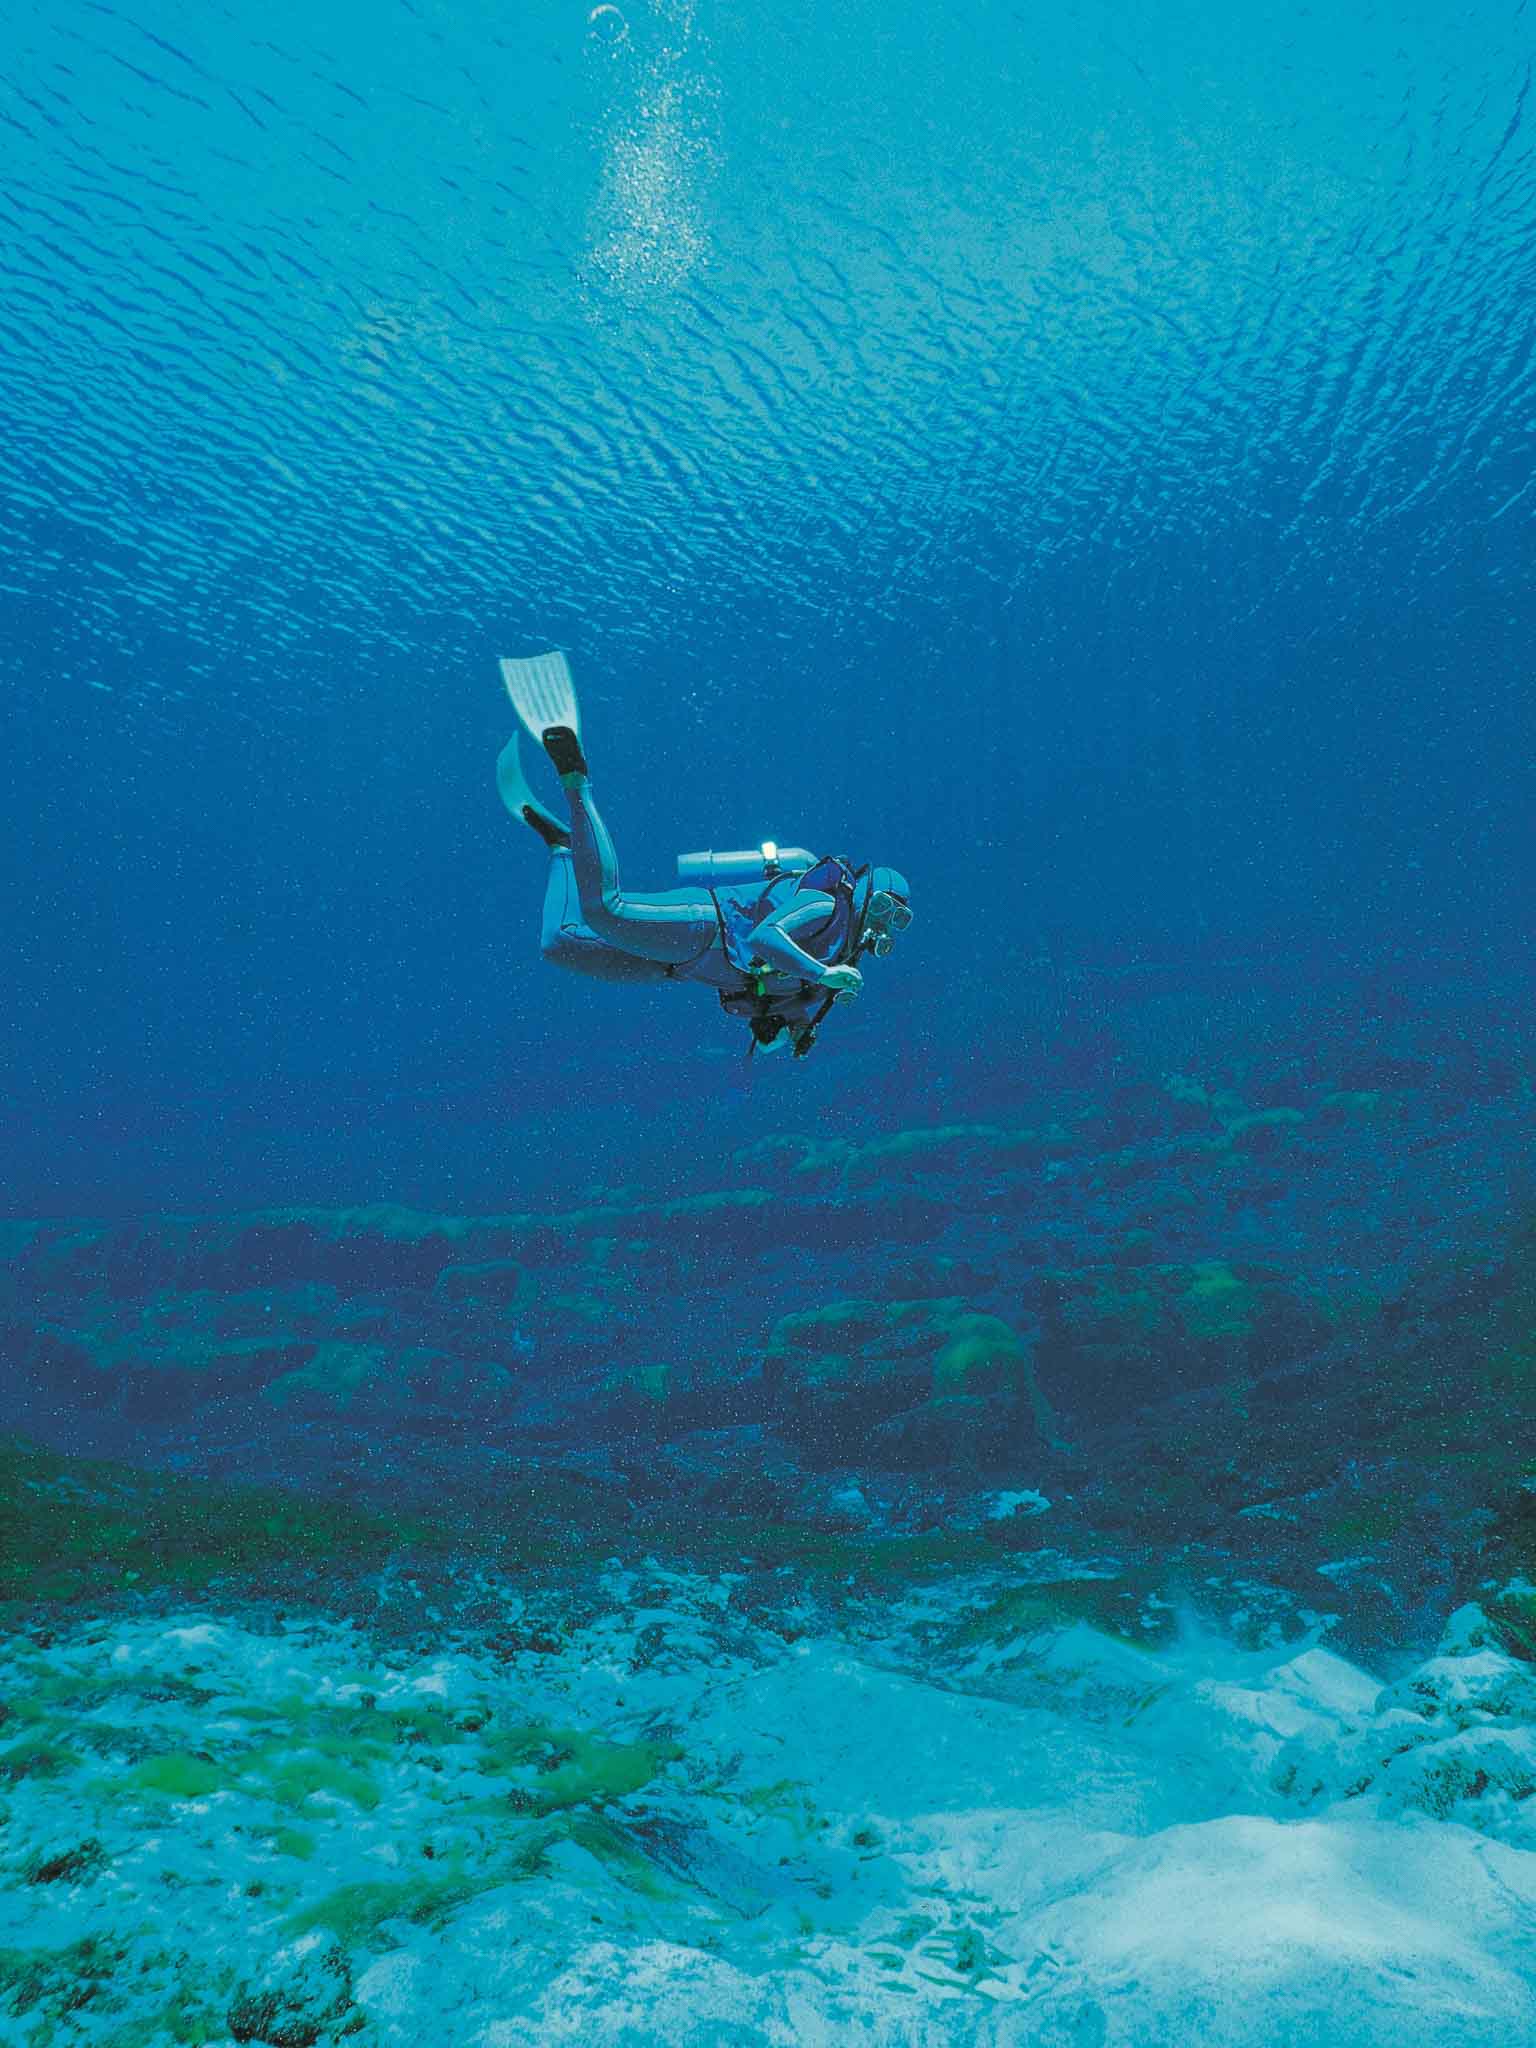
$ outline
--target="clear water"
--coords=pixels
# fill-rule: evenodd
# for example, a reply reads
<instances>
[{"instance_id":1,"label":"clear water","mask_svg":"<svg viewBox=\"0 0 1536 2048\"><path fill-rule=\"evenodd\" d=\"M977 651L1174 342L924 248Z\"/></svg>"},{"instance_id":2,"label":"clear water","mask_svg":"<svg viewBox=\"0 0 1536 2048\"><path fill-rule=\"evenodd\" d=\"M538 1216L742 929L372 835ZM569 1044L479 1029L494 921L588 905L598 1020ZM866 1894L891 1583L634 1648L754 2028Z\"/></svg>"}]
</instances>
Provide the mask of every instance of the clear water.
<instances>
[{"instance_id":1,"label":"clear water","mask_svg":"<svg viewBox=\"0 0 1536 2048\"><path fill-rule=\"evenodd\" d=\"M1038 967L1284 968L1525 945L1531 852L1532 148L1523 8L767 8L123 8L49 3L10 10L3 36L0 532L7 736L7 1020L28 1207L299 1192L321 1152L433 1197L487 1198L466 1158L449 1181L407 1104L493 1101L511 1119L543 1077L644 1126L647 1100L727 1085L699 1057L726 1042L705 1007L554 986L533 955L538 863L496 810L488 768L507 727L493 657L565 644L584 683L592 753L632 880L665 880L676 849L775 834L899 860L919 879L921 941L809 1085L829 1111L879 1049L919 1047L928 1088L1039 1000ZM369 1136L316 1123L342 1090Z\"/></svg>"},{"instance_id":2,"label":"clear water","mask_svg":"<svg viewBox=\"0 0 1536 2048\"><path fill-rule=\"evenodd\" d=\"M1183 0L373 1L10 0L0 51L0 2039L147 2047L230 2038L416 2044L589 2043L1475 2048L1535 2039L1536 1633L1532 877L1536 872L1536 32L1526 0ZM540 961L544 851L497 803L493 763L512 726L496 659L567 648L598 789L631 886L666 886L679 850L781 840L905 870L916 922L805 1062L754 1060L705 989L602 987Z\"/></svg>"}]
</instances>

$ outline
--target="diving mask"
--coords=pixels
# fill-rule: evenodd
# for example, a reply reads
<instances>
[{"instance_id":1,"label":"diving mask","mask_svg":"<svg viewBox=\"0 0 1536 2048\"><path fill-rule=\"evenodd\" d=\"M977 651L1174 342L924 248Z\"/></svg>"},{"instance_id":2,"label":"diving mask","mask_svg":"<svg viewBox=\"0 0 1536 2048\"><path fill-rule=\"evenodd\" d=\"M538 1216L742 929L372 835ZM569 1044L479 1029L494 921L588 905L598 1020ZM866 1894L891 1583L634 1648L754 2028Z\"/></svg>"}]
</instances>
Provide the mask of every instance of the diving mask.
<instances>
[{"instance_id":1,"label":"diving mask","mask_svg":"<svg viewBox=\"0 0 1536 2048\"><path fill-rule=\"evenodd\" d=\"M866 922L881 927L886 933L901 933L910 926L913 914L909 904L903 899L884 889L879 889L872 894L866 912Z\"/></svg>"}]
</instances>

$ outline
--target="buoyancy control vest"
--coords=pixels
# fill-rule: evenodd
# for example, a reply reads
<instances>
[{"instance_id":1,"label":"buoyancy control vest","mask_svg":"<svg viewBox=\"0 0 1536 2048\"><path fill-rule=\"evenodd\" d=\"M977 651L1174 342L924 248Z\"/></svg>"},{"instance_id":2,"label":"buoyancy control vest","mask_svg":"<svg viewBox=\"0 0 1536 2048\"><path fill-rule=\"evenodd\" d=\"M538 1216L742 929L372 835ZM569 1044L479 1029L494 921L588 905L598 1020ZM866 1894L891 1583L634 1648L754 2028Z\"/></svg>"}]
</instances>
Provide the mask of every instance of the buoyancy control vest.
<instances>
[{"instance_id":1,"label":"buoyancy control vest","mask_svg":"<svg viewBox=\"0 0 1536 2048\"><path fill-rule=\"evenodd\" d=\"M752 936L759 924L802 892L829 896L833 906L823 924L796 938L828 967L852 961L859 952L863 918L860 896L868 894L868 867L855 869L842 857L828 854L799 874L786 874L763 883L712 888L725 958L743 976L739 988L720 990L720 1003L727 1013L744 1018L753 1028L752 1050L779 1028L791 1029L797 1057L809 1052L819 1024L835 998L826 994L812 1012L808 1007L819 993L818 984L794 980L781 971L766 968L753 952ZM800 1009L798 1020L782 1014L788 1004Z\"/></svg>"},{"instance_id":2,"label":"buoyancy control vest","mask_svg":"<svg viewBox=\"0 0 1536 2048\"><path fill-rule=\"evenodd\" d=\"M762 971L755 959L751 938L759 925L802 893L818 893L831 897L833 907L821 925L804 934L805 949L829 966L842 963L855 950L859 920L856 903L859 882L868 870L855 870L839 856L824 856L802 873L781 875L765 882L720 885L710 889L719 920L722 946L729 962L750 981L760 980Z\"/></svg>"}]
</instances>

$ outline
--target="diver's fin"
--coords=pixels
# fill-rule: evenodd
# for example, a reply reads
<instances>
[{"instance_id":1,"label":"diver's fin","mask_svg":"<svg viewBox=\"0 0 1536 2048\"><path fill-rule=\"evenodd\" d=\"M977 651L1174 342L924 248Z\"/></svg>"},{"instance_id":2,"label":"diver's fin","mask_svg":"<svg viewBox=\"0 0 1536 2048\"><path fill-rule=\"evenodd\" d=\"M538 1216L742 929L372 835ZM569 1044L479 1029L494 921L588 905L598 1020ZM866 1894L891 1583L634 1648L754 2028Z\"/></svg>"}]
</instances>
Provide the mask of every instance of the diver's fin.
<instances>
[{"instance_id":1,"label":"diver's fin","mask_svg":"<svg viewBox=\"0 0 1536 2048\"><path fill-rule=\"evenodd\" d=\"M564 654L557 650L541 655L522 659L503 658L500 663L502 678L517 716L532 738L542 746L545 731L553 727L566 727L580 737L579 711L570 671Z\"/></svg>"},{"instance_id":2,"label":"diver's fin","mask_svg":"<svg viewBox=\"0 0 1536 2048\"><path fill-rule=\"evenodd\" d=\"M513 817L527 824L551 847L570 844L570 834L536 799L527 781L522 765L520 735L515 732L498 757L496 771L498 792L505 807Z\"/></svg>"}]
</instances>

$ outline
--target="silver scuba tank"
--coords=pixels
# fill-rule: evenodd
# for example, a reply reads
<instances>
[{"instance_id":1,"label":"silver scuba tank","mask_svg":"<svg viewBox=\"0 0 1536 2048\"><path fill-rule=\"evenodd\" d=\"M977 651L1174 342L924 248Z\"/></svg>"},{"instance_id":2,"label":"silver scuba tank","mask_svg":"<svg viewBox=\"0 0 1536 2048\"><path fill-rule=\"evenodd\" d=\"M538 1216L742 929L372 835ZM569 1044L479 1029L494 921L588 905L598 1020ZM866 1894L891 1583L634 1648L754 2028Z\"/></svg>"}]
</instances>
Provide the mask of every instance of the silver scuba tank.
<instances>
[{"instance_id":1,"label":"silver scuba tank","mask_svg":"<svg viewBox=\"0 0 1536 2048\"><path fill-rule=\"evenodd\" d=\"M800 847L781 847L771 839L750 850L725 852L707 851L680 854L677 858L678 882L706 887L771 880L782 874L803 873L814 865L816 857Z\"/></svg>"}]
</instances>

